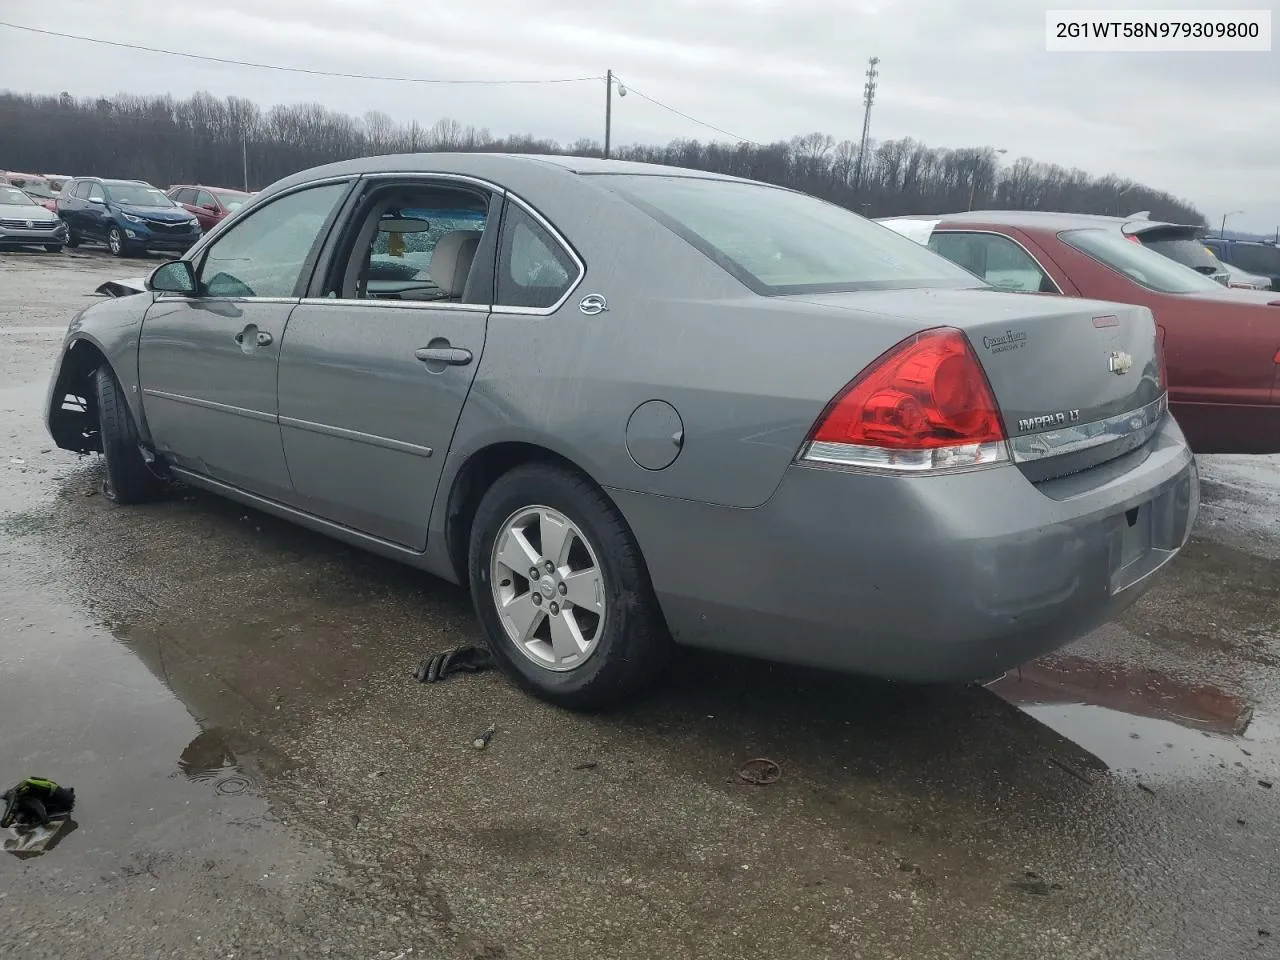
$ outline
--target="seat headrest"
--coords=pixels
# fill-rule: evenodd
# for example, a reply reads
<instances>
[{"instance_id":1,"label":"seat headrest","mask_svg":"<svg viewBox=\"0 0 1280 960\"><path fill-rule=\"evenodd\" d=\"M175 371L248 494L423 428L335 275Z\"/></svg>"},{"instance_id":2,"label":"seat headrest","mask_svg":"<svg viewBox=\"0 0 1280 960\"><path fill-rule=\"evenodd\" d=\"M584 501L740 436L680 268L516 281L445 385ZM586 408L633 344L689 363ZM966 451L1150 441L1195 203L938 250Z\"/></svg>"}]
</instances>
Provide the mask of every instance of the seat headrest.
<instances>
[{"instance_id":1,"label":"seat headrest","mask_svg":"<svg viewBox=\"0 0 1280 960\"><path fill-rule=\"evenodd\" d=\"M467 231L459 230L444 234L438 242L432 255L429 271L431 280L447 298L454 298L462 295L481 234L479 231Z\"/></svg>"}]
</instances>

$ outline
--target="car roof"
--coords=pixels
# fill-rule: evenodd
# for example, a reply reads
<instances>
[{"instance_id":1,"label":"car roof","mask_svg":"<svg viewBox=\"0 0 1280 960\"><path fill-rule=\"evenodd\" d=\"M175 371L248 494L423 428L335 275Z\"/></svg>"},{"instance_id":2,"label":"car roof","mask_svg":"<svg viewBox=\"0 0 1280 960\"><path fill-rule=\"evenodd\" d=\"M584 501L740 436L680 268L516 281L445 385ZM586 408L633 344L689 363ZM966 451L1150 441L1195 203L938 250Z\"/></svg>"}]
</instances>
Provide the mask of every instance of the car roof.
<instances>
[{"instance_id":1,"label":"car roof","mask_svg":"<svg viewBox=\"0 0 1280 960\"><path fill-rule=\"evenodd\" d=\"M1054 231L1092 227L1113 228L1127 234L1141 233L1153 229L1180 229L1198 231L1204 228L1199 226L1152 220L1137 216L1123 217L1103 215L1041 211L998 210L980 210L931 216L917 215L892 219L912 219L934 221L941 225L983 224Z\"/></svg>"},{"instance_id":2,"label":"car roof","mask_svg":"<svg viewBox=\"0 0 1280 960\"><path fill-rule=\"evenodd\" d=\"M557 180L563 183L566 178L588 174L669 176L745 183L750 181L715 173L665 165L584 157L548 155L444 152L438 153L395 154L351 159L305 170L283 179L261 193L268 194L324 178L385 173L440 173L489 179L516 191Z\"/></svg>"}]
</instances>

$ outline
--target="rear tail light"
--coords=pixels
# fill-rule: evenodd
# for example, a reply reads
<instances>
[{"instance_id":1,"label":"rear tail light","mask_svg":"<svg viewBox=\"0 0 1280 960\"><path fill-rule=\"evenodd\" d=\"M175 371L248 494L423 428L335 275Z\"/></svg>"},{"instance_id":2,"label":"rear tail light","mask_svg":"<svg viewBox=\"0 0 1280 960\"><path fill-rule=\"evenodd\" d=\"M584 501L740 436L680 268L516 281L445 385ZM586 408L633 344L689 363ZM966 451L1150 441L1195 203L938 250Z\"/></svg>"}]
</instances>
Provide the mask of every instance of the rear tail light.
<instances>
[{"instance_id":1,"label":"rear tail light","mask_svg":"<svg viewBox=\"0 0 1280 960\"><path fill-rule=\"evenodd\" d=\"M1124 237L1131 242L1142 246L1142 241L1135 235L1129 234Z\"/></svg>"},{"instance_id":2,"label":"rear tail light","mask_svg":"<svg viewBox=\"0 0 1280 960\"><path fill-rule=\"evenodd\" d=\"M916 334L893 347L864 370L826 408L801 451L799 460L903 473L975 467L1009 461L1010 455L998 404L980 364L963 332L953 328L938 328Z\"/></svg>"}]
</instances>

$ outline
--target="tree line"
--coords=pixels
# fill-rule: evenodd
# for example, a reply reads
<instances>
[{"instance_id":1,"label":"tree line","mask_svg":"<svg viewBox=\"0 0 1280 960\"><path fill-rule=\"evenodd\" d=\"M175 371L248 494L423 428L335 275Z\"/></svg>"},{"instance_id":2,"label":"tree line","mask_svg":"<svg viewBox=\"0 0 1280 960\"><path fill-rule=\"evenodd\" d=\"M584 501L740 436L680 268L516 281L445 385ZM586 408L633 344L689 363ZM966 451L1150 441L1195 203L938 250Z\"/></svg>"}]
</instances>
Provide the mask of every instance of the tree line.
<instances>
[{"instance_id":1,"label":"tree line","mask_svg":"<svg viewBox=\"0 0 1280 960\"><path fill-rule=\"evenodd\" d=\"M467 151L601 156L601 144L586 138L566 145L529 134L495 137L490 131L444 117L427 128L415 121L400 125L378 110L356 117L316 104L277 105L265 110L247 99L199 93L189 98L125 95L98 99L0 93L0 170L143 179L159 186L187 183L257 189L301 169L345 158L402 152ZM679 139L664 146L634 144L611 151L616 158L667 164L751 178L805 191L872 217L1000 208L1123 215L1146 209L1153 219L1204 225L1204 218L1191 204L1151 187L1111 175L1101 177L1024 157L1007 164L991 147L935 148L909 138L871 143L861 158L858 142L814 133L764 145Z\"/></svg>"}]
</instances>

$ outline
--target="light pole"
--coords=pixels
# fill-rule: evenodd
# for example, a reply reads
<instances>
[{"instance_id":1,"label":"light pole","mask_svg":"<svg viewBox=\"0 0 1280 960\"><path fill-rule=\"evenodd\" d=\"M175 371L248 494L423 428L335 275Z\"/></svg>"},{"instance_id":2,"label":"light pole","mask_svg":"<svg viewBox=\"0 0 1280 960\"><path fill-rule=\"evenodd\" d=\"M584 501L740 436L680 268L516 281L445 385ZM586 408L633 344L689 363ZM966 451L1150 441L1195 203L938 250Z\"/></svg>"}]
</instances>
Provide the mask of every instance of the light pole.
<instances>
[{"instance_id":1,"label":"light pole","mask_svg":"<svg viewBox=\"0 0 1280 960\"><path fill-rule=\"evenodd\" d=\"M611 69L606 72L606 99L605 122L605 134L603 152L603 158L609 159L611 147L611 126L612 96L613 84L617 82L619 98L626 95L626 87L621 81L616 79Z\"/></svg>"},{"instance_id":2,"label":"light pole","mask_svg":"<svg viewBox=\"0 0 1280 960\"><path fill-rule=\"evenodd\" d=\"M1225 227L1226 221L1229 216L1243 213L1244 211L1240 210L1236 210L1224 214L1222 218L1220 230L1220 237L1225 237Z\"/></svg>"}]
</instances>

